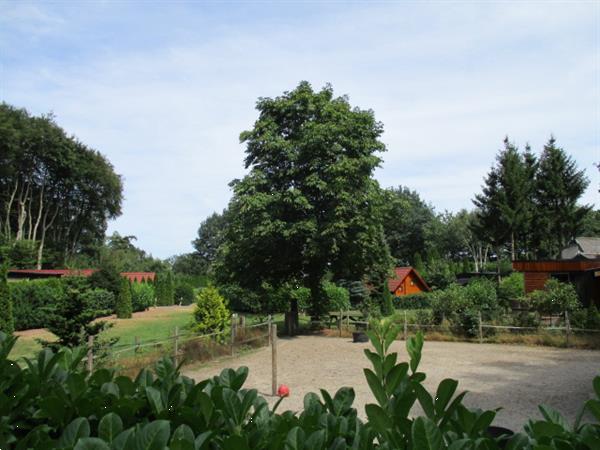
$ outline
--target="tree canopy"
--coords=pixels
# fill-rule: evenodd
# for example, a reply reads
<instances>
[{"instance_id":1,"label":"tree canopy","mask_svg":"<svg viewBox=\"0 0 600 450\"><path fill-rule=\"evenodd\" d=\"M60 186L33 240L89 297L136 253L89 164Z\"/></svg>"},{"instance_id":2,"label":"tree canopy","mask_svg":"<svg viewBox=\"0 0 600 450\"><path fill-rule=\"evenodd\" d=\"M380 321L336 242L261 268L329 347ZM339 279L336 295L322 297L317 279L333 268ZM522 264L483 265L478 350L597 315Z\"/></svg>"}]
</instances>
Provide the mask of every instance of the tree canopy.
<instances>
[{"instance_id":1,"label":"tree canopy","mask_svg":"<svg viewBox=\"0 0 600 450\"><path fill-rule=\"evenodd\" d=\"M64 261L78 252L102 242L109 219L115 218L121 214L122 190L122 180L104 156L71 136L56 124L52 115L34 117L24 110L2 103L0 109L0 230L3 249L0 253L6 258L15 248L30 249L30 257L39 269L47 261L56 264Z\"/></svg>"},{"instance_id":2,"label":"tree canopy","mask_svg":"<svg viewBox=\"0 0 600 450\"><path fill-rule=\"evenodd\" d=\"M298 280L311 289L312 296L311 309L314 315L321 313L321 284L326 274L345 279L383 279L387 274L390 264L388 249L384 238L381 209L383 199L378 184L373 178L373 170L382 162L377 153L385 151L385 146L379 139L383 131L381 123L377 122L372 111L352 108L346 97L334 97L331 85L315 92L308 82L302 82L293 90L275 98L260 98L256 106L260 116L252 129L241 134L240 139L246 146L245 166L251 171L243 179L232 183L234 194L229 206L229 224L221 254L220 271L227 277L249 287L265 282L279 283Z\"/></svg>"}]
</instances>

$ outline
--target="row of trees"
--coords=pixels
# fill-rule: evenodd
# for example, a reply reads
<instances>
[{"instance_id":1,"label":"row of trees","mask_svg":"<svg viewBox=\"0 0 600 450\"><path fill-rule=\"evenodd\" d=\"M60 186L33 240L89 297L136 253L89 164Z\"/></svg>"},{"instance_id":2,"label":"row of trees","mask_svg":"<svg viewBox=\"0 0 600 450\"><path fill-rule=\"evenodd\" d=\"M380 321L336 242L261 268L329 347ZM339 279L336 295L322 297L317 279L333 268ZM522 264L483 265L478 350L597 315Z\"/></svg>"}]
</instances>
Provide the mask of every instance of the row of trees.
<instances>
[{"instance_id":1,"label":"row of trees","mask_svg":"<svg viewBox=\"0 0 600 450\"><path fill-rule=\"evenodd\" d=\"M104 238L108 220L113 219L121 214L122 182L110 163L103 155L70 136L56 124L52 115L34 117L24 110L2 103L0 107L0 257L5 260L9 258L21 266L41 268L44 263L60 264L79 252L84 252L101 244Z\"/></svg>"},{"instance_id":2,"label":"row of trees","mask_svg":"<svg viewBox=\"0 0 600 450\"><path fill-rule=\"evenodd\" d=\"M373 171L381 162L379 154L387 149L380 140L383 128L372 112L351 107L346 97L335 97L330 86L316 92L304 81L294 90L279 97L258 99L259 117L252 130L243 132L239 139L246 144L245 166L250 172L242 179L232 181L233 197L223 213L215 213L202 222L193 244L196 251L173 259L173 270L185 273L208 273L220 284L236 284L251 291L264 293L264 286L306 286L311 292L310 311L317 316L321 311L324 279L346 286L368 286L371 297L384 294L389 269L395 264L417 266L437 288L450 284L455 271L485 270L491 258L554 256L568 240L579 233L597 234L600 228L599 213L577 203L588 184L584 174L552 138L537 158L528 146L523 153L507 139L484 183L482 193L475 196L473 210L439 214L415 192L406 187L381 189L373 177ZM292 311L297 307L292 299Z\"/></svg>"}]
</instances>

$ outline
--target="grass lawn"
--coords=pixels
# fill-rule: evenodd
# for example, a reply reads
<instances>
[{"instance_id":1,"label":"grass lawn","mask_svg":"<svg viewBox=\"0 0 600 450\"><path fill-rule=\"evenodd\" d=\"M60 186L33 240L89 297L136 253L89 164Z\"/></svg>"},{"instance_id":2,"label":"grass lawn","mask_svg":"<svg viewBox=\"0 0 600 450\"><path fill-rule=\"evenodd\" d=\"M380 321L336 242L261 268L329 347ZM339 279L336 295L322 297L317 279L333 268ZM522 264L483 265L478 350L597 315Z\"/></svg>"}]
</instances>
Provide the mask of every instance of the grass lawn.
<instances>
[{"instance_id":1,"label":"grass lawn","mask_svg":"<svg viewBox=\"0 0 600 450\"><path fill-rule=\"evenodd\" d=\"M117 319L113 316L102 319L115 325L101 335L108 338L116 337L120 338L118 344L134 344L137 336L140 341L157 340L162 339L172 335L175 327L179 327L180 333L184 333L192 320L193 305L188 306L176 306L151 308L150 310L134 314L132 319ZM39 338L52 341L56 337L43 328L36 330L28 330L16 333L19 337L16 344L11 353L11 358L18 358L24 356L32 356L42 347L35 341Z\"/></svg>"}]
</instances>

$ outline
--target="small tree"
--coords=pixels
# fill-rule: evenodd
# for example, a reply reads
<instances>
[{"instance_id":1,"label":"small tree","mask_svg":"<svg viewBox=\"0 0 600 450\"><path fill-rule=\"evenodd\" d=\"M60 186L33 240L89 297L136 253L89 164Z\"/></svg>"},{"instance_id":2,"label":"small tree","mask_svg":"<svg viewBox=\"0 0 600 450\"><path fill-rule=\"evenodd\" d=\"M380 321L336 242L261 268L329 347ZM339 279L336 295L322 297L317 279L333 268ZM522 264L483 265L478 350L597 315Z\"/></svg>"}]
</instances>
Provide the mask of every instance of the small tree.
<instances>
[{"instance_id":1,"label":"small tree","mask_svg":"<svg viewBox=\"0 0 600 450\"><path fill-rule=\"evenodd\" d=\"M165 281L164 296L165 296L164 303L166 305L174 305L175 289L172 272L168 271L166 277Z\"/></svg>"},{"instance_id":2,"label":"small tree","mask_svg":"<svg viewBox=\"0 0 600 450\"><path fill-rule=\"evenodd\" d=\"M349 293L347 289L339 286L331 282L327 281L323 283L323 289L324 299L327 303L327 309L330 311L347 311L350 307L350 297Z\"/></svg>"},{"instance_id":3,"label":"small tree","mask_svg":"<svg viewBox=\"0 0 600 450\"><path fill-rule=\"evenodd\" d=\"M120 284L120 289L115 308L117 317L121 319L127 319L132 317L132 299L131 286L130 282L126 277L122 277Z\"/></svg>"},{"instance_id":4,"label":"small tree","mask_svg":"<svg viewBox=\"0 0 600 450\"><path fill-rule=\"evenodd\" d=\"M43 342L43 344L57 347L64 346L74 347L86 344L88 337L98 334L107 327L106 322L92 322L95 317L95 311L89 308L84 295L78 289L69 289L49 318L47 326L48 330L58 337L58 341L54 343Z\"/></svg>"},{"instance_id":5,"label":"small tree","mask_svg":"<svg viewBox=\"0 0 600 450\"><path fill-rule=\"evenodd\" d=\"M564 283L554 279L550 279L545 283L543 291L534 291L531 295L531 299L534 306L538 311L551 314L562 314L565 312L573 312L581 307L576 291L573 285L569 283Z\"/></svg>"},{"instance_id":6,"label":"small tree","mask_svg":"<svg viewBox=\"0 0 600 450\"><path fill-rule=\"evenodd\" d=\"M8 266L4 263L0 268L0 330L9 335L14 332L14 324L12 300L11 299L7 279Z\"/></svg>"},{"instance_id":7,"label":"small tree","mask_svg":"<svg viewBox=\"0 0 600 450\"><path fill-rule=\"evenodd\" d=\"M225 299L221 296L216 287L208 286L197 295L196 306L194 313L195 325L194 329L200 333L206 334L221 331L227 328L230 322L230 313L227 307Z\"/></svg>"}]
</instances>

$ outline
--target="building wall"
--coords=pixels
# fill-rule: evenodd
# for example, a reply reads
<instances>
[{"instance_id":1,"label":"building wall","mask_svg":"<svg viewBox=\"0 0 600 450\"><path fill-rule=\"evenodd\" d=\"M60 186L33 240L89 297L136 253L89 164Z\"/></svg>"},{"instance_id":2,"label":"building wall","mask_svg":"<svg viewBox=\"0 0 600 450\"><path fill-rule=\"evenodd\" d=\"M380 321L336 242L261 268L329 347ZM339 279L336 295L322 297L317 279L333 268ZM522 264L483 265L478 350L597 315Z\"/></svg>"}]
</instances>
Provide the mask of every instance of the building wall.
<instances>
[{"instance_id":1,"label":"building wall","mask_svg":"<svg viewBox=\"0 0 600 450\"><path fill-rule=\"evenodd\" d=\"M411 272L407 275L399 286L394 293L395 296L407 295L420 293L424 291L421 281Z\"/></svg>"},{"instance_id":2,"label":"building wall","mask_svg":"<svg viewBox=\"0 0 600 450\"><path fill-rule=\"evenodd\" d=\"M524 272L525 290L527 294L536 290L540 290L544 289L544 286L549 277L549 273L545 272Z\"/></svg>"}]
</instances>

